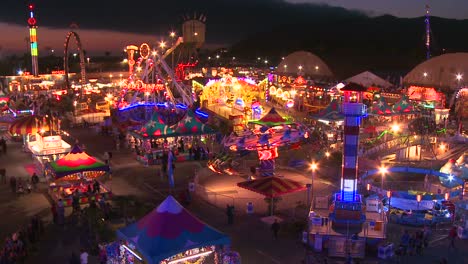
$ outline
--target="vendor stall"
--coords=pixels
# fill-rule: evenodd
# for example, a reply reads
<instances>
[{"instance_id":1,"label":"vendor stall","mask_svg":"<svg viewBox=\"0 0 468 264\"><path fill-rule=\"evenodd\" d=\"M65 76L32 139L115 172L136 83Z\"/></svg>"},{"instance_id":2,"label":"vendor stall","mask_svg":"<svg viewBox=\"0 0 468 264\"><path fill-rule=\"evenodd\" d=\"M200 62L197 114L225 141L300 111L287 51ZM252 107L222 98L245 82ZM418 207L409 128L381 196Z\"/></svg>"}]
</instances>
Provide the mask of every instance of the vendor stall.
<instances>
[{"instance_id":1,"label":"vendor stall","mask_svg":"<svg viewBox=\"0 0 468 264\"><path fill-rule=\"evenodd\" d=\"M98 178L106 174L109 170L109 166L88 155L75 145L71 151L61 159L47 163L45 173L47 178L50 180L49 193L53 200L63 202L66 207L72 205L73 196L78 196L80 203L87 203L89 199L98 201L101 197L108 198L111 196L110 189L97 181Z\"/></svg>"},{"instance_id":2,"label":"vendor stall","mask_svg":"<svg viewBox=\"0 0 468 264\"><path fill-rule=\"evenodd\" d=\"M9 131L13 139L17 139L20 142L22 137L24 145L29 141L29 135L34 135L42 131L48 131L49 127L48 123L45 119L35 115L32 115L21 118L16 119L10 124Z\"/></svg>"},{"instance_id":3,"label":"vendor stall","mask_svg":"<svg viewBox=\"0 0 468 264\"><path fill-rule=\"evenodd\" d=\"M62 157L66 154L70 152L71 146L61 138L62 137L49 131L30 136L27 145L28 150L32 153L34 161L35 166L37 171L42 173L45 169L45 165L49 162L54 161Z\"/></svg>"},{"instance_id":4,"label":"vendor stall","mask_svg":"<svg viewBox=\"0 0 468 264\"><path fill-rule=\"evenodd\" d=\"M135 223L129 225L117 231L117 236L124 240L121 247L134 257L123 259L120 257L126 254L113 254L114 258L117 258L118 263L137 263L162 264L189 263L204 263L204 261L209 261L209 263L219 263L223 252L223 247L230 244L230 239L225 235L207 225L195 217L178 203L172 196L168 196L160 205L151 212ZM224 263L240 263L238 258L232 258L232 260ZM112 261L112 256L108 256L108 260Z\"/></svg>"}]
</instances>

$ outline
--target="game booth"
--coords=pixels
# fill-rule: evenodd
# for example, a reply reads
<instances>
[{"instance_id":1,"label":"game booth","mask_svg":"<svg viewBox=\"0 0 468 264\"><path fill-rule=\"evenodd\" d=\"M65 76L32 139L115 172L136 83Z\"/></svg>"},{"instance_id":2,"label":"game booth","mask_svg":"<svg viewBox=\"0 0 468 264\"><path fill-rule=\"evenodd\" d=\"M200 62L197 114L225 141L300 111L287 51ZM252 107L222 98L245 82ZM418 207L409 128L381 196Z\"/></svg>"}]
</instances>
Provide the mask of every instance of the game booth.
<instances>
[{"instance_id":1,"label":"game booth","mask_svg":"<svg viewBox=\"0 0 468 264\"><path fill-rule=\"evenodd\" d=\"M158 112L154 113L150 121L139 130L129 132L134 137L137 153L137 160L146 165L153 165L160 164L164 151L171 149L175 149L176 161L180 162L190 160L196 157L195 150L193 156L187 151L189 147L185 147L185 143L193 142L195 138L200 137L200 141L204 141L205 137L217 133L213 129L203 123L196 117L192 111L188 110L185 116L175 126L170 126L165 123ZM207 159L208 155L207 150L203 148L200 154L200 159ZM184 152L179 152L181 149L181 138L184 145Z\"/></svg>"},{"instance_id":2,"label":"game booth","mask_svg":"<svg viewBox=\"0 0 468 264\"><path fill-rule=\"evenodd\" d=\"M204 223L195 217L187 210L178 203L173 196L168 196L160 205L138 221L127 226L117 230L117 235L120 239L120 241L105 245L108 259L107 263L132 264L145 263L154 264L197 263L237 264L241 261L238 253L229 250L230 238Z\"/></svg>"},{"instance_id":3,"label":"game booth","mask_svg":"<svg viewBox=\"0 0 468 264\"><path fill-rule=\"evenodd\" d=\"M50 183L49 186L49 193L53 200L57 202L61 200L65 206L72 206L73 195L79 195L80 204L85 204L89 202L89 199L97 201L102 198L109 199L112 195L110 189L97 180L109 172L109 166L88 155L75 145L69 153L60 159L47 163L45 170L45 174ZM96 184L96 180L99 184L99 189L94 191L92 187Z\"/></svg>"},{"instance_id":4,"label":"game booth","mask_svg":"<svg viewBox=\"0 0 468 264\"><path fill-rule=\"evenodd\" d=\"M10 123L9 127L9 131L13 140L19 142L23 141L24 146L27 151L27 143L29 140L31 135L35 135L40 132L49 130L49 125L46 119L42 117L36 115L24 116L26 117L17 118L12 122Z\"/></svg>"}]
</instances>

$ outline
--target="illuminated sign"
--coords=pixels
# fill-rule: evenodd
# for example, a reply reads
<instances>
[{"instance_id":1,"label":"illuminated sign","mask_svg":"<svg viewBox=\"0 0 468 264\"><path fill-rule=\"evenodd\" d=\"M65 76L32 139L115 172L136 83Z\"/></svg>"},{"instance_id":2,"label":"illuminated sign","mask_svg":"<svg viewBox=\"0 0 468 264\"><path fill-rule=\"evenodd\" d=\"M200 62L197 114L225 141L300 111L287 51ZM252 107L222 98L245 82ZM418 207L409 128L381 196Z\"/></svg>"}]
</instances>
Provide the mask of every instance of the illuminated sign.
<instances>
[{"instance_id":1,"label":"illuminated sign","mask_svg":"<svg viewBox=\"0 0 468 264\"><path fill-rule=\"evenodd\" d=\"M63 70L55 70L50 73L52 74L65 74L65 71Z\"/></svg>"},{"instance_id":2,"label":"illuminated sign","mask_svg":"<svg viewBox=\"0 0 468 264\"><path fill-rule=\"evenodd\" d=\"M126 83L124 84L124 88L138 90L143 90L160 91L164 91L165 89L165 88L164 84L148 84L144 83L141 81L136 81L138 82Z\"/></svg>"},{"instance_id":3,"label":"illuminated sign","mask_svg":"<svg viewBox=\"0 0 468 264\"><path fill-rule=\"evenodd\" d=\"M60 148L62 144L60 136L48 136L42 138L43 144L43 149Z\"/></svg>"}]
</instances>

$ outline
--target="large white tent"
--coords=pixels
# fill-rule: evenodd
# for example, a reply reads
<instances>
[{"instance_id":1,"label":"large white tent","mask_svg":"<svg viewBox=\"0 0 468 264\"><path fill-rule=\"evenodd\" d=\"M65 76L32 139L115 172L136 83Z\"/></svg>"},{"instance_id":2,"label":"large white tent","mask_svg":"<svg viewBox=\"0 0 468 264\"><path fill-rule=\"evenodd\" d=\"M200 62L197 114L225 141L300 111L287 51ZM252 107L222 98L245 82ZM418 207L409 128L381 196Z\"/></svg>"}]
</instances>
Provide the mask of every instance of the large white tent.
<instances>
[{"instance_id":1,"label":"large white tent","mask_svg":"<svg viewBox=\"0 0 468 264\"><path fill-rule=\"evenodd\" d=\"M380 77L369 71L366 71L349 78L345 80L345 82L350 83L356 83L361 85L365 87L376 86L374 87L387 88L394 86L393 84Z\"/></svg>"}]
</instances>

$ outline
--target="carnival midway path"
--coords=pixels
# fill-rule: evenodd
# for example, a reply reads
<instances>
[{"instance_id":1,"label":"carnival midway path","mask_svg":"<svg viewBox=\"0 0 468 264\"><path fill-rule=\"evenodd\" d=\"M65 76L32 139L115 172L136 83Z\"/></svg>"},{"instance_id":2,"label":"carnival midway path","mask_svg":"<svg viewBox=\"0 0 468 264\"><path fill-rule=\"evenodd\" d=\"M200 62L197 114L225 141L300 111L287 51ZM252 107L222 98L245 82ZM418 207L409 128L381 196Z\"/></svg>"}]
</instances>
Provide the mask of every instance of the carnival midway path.
<instances>
[{"instance_id":1,"label":"carnival midway path","mask_svg":"<svg viewBox=\"0 0 468 264\"><path fill-rule=\"evenodd\" d=\"M144 167L136 161L134 155L127 150L113 150L111 138L95 134L88 129L76 129L69 132L86 146L89 154L102 158L104 151L113 151L113 158L111 162L113 174L112 180L107 182L115 195L131 195L154 206L158 205L170 192L178 199L178 190L186 190L188 180L197 169L200 183L219 195L194 196L192 202L187 208L202 220L230 236L232 240L232 249L238 251L242 257L242 263L302 263L306 252L301 242L300 232L291 232L291 225L283 223L278 240L274 240L269 226L259 219L264 215L264 210L256 207L254 215L243 214L245 208L241 205L246 201L241 198L257 201L262 198L253 193L240 191L234 187L235 183L245 180L239 176L215 175L206 170L203 162L193 162L177 163L175 172L176 186L175 191L169 190L167 180L158 175L159 166ZM46 197L46 183L41 183L39 192L18 197L12 194L8 184L0 186L0 208L4 217L0 218L0 235L5 236L16 231L34 215L38 214L46 222L51 222L50 205ZM80 230L72 226L58 227L50 225L38 245L38 249L30 254L27 263L67 263L72 251L77 253L80 248ZM468 263L468 242L457 240L457 250L448 250L447 230L435 231L429 249L426 249L423 256L410 256L402 259L400 263L434 263L444 257L451 263ZM8 142L9 151L7 156L0 156L0 167L7 168L7 175L27 177L32 161L31 155L21 151L21 144ZM234 224L228 226L226 214L221 204L237 197L241 201L236 209ZM286 209L288 204L297 200L304 200L304 192L286 198L281 202L285 208L278 208L278 216L285 218L286 222L291 222L291 211ZM279 170L284 177L306 182L310 180L307 175L311 173L286 170ZM389 239L396 242L405 227L389 225ZM330 192L334 187L325 180L317 180L316 191L320 193ZM368 257L358 263L389 263L391 262ZM322 263L323 256L314 253L314 263ZM344 259L329 259L327 263L344 263ZM300 221L306 216L298 213L296 219ZM90 263L97 263L96 257L90 256ZM320 171L315 179L326 178ZM215 196L219 200L213 200Z\"/></svg>"}]
</instances>

